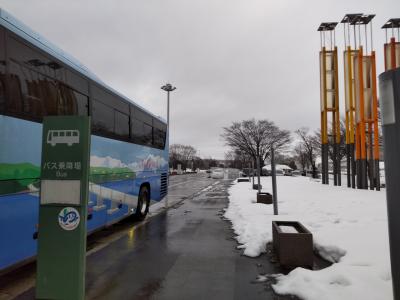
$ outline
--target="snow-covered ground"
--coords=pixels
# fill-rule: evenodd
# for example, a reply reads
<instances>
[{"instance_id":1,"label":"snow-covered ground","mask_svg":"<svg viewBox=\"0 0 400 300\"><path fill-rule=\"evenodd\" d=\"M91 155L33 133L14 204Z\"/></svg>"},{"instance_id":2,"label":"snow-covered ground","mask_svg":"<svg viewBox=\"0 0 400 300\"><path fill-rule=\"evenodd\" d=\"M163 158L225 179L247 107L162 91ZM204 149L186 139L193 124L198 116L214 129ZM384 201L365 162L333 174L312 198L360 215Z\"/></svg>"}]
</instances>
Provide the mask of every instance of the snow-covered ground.
<instances>
[{"instance_id":1,"label":"snow-covered ground","mask_svg":"<svg viewBox=\"0 0 400 300\"><path fill-rule=\"evenodd\" d=\"M252 190L251 184L247 182L236 183L230 189L230 204L224 215L231 221L239 243L245 255L254 257L265 251L265 244L272 239L271 221L276 220L300 221L304 225L313 233L314 249L324 258L335 263L326 269L315 271L299 268L295 269L287 275L277 275L277 283L273 287L277 293L296 295L303 299L317 300L376 299L392 299L392 294L389 247L387 224L386 199L385 188L381 192L366 190L356 190L345 187L326 186L307 177L277 177L279 216L273 216L273 205L256 204L256 191ZM271 177L262 177L263 191L271 192Z\"/></svg>"}]
</instances>

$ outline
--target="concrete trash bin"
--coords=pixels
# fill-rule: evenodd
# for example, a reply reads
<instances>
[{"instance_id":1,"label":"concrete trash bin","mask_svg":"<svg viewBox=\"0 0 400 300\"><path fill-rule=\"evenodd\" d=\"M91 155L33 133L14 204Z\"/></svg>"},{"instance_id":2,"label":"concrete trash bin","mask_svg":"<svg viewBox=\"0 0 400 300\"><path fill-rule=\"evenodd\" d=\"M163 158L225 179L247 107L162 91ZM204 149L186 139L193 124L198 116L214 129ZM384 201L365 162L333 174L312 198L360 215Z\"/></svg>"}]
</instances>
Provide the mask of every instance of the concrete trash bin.
<instances>
[{"instance_id":1,"label":"concrete trash bin","mask_svg":"<svg viewBox=\"0 0 400 300\"><path fill-rule=\"evenodd\" d=\"M294 221L272 221L273 241L273 246L279 262L282 266L291 268L298 267L313 268L313 238L311 232L304 227L300 222Z\"/></svg>"},{"instance_id":2,"label":"concrete trash bin","mask_svg":"<svg viewBox=\"0 0 400 300\"><path fill-rule=\"evenodd\" d=\"M264 192L260 192L258 193L257 194L257 203L270 204L274 203L273 202L272 195L269 193Z\"/></svg>"}]
</instances>

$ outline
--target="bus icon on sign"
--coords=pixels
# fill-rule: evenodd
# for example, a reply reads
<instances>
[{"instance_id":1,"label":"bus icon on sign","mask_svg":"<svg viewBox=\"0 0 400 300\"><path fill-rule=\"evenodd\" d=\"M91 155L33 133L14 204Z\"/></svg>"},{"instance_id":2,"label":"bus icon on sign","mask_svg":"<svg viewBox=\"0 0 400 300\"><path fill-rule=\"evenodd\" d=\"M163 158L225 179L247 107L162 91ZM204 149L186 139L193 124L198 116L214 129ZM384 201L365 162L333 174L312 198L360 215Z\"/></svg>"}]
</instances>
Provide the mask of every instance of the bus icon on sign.
<instances>
[{"instance_id":1,"label":"bus icon on sign","mask_svg":"<svg viewBox=\"0 0 400 300\"><path fill-rule=\"evenodd\" d=\"M79 144L79 131L77 130L49 130L47 136L47 143L52 145L53 146L57 145L58 144L68 144L66 145L71 146L74 144Z\"/></svg>"}]
</instances>

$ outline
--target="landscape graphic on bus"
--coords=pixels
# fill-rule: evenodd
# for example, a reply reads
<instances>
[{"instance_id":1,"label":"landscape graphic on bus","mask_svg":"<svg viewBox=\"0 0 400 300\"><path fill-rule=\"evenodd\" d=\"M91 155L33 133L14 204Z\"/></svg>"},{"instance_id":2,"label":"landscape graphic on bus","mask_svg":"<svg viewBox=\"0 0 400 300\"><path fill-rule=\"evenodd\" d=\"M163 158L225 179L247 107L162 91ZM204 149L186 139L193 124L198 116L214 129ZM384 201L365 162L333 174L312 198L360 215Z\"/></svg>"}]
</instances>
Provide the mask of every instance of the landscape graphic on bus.
<instances>
[{"instance_id":1,"label":"landscape graphic on bus","mask_svg":"<svg viewBox=\"0 0 400 300\"><path fill-rule=\"evenodd\" d=\"M0 137L0 144L8 143L8 147L1 147L0 152L0 180L8 180L7 185L3 182L0 194L7 194L26 191L33 191L39 188L41 150L41 134L42 126L36 123L20 120L5 116L0 116L0 124L2 128L12 128L13 130L4 132ZM92 136L90 162L90 180L99 183L108 180L116 180L133 179L141 176L145 174L148 176L158 171L163 170L167 171L168 167L166 154L161 150L129 144L100 137ZM79 142L79 134L74 136L74 130L54 130L49 132L46 139L48 143L60 144L58 143L73 144ZM28 142L30 146L29 150L21 146ZM11 132L21 132L22 134L11 136ZM61 132L65 134L60 136Z\"/></svg>"}]
</instances>

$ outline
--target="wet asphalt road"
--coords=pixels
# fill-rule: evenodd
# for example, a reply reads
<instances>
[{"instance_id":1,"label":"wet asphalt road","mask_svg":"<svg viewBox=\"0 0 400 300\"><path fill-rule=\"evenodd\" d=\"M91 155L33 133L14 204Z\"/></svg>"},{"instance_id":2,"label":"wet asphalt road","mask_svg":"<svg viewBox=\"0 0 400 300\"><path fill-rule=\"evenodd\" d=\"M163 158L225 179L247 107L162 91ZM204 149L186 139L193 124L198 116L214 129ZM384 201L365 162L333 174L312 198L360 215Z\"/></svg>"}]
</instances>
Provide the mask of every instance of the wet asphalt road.
<instances>
[{"instance_id":1,"label":"wet asphalt road","mask_svg":"<svg viewBox=\"0 0 400 300\"><path fill-rule=\"evenodd\" d=\"M87 262L87 299L284 299L274 294L267 283L256 283L257 275L277 272L264 255L254 259L241 256L241 251L236 249L237 244L233 239L233 234L229 222L222 219L223 210L228 205L227 190L232 181L213 180L211 185L204 191L177 204L173 208L154 217L148 222L129 231L127 235L91 255ZM211 181L203 177L196 177L196 181Z\"/></svg>"},{"instance_id":2,"label":"wet asphalt road","mask_svg":"<svg viewBox=\"0 0 400 300\"><path fill-rule=\"evenodd\" d=\"M237 244L233 237L229 222L222 218L223 210L228 204L227 190L231 184L231 180L217 180L208 178L204 175L185 175L171 177L169 188L169 203L172 207L167 210L162 210L152 215L143 223L122 222L113 229L104 230L90 237L86 273L86 299L294 299L290 296L282 297L274 294L268 282L255 282L258 274L272 274L281 272L268 259L265 255L255 258L243 257L240 250L236 249ZM31 286L16 299L34 299L34 290Z\"/></svg>"}]
</instances>

